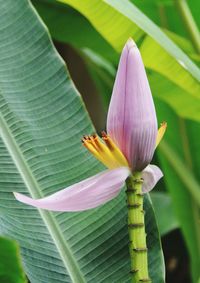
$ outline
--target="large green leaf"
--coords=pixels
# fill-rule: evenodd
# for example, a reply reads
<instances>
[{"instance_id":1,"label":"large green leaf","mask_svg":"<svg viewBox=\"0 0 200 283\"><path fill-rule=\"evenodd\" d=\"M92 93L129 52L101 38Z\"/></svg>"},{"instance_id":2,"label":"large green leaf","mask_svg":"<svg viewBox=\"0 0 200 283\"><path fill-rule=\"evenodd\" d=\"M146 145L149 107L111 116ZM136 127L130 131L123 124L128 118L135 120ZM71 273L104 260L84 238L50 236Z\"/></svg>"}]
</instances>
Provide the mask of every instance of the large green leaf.
<instances>
[{"instance_id":1,"label":"large green leaf","mask_svg":"<svg viewBox=\"0 0 200 283\"><path fill-rule=\"evenodd\" d=\"M20 259L19 247L17 243L9 239L0 237L0 282L3 283L26 283L27 281L24 273L23 272Z\"/></svg>"},{"instance_id":2,"label":"large green leaf","mask_svg":"<svg viewBox=\"0 0 200 283\"><path fill-rule=\"evenodd\" d=\"M0 163L0 229L2 233L16 239L20 242L25 270L32 283L71 282L75 283L88 282L121 282L125 283L130 281L127 225L126 221L127 213L124 190L116 199L100 208L81 213L54 213L42 210L38 210L20 203L14 199L12 192L17 191L29 194L33 197L39 197L50 194L91 175L103 168L94 158L86 153L80 142L81 135L94 131L80 96L77 92L66 70L66 66L53 47L48 34L47 30L27 0L6 1L0 0L0 35L1 39L0 48L0 128L1 132L0 149L1 158ZM150 272L153 282L158 283L164 282L164 269L162 253L156 224L150 200L146 196L146 220L148 239Z\"/></svg>"},{"instance_id":3,"label":"large green leaf","mask_svg":"<svg viewBox=\"0 0 200 283\"><path fill-rule=\"evenodd\" d=\"M196 282L199 277L200 253L200 240L199 217L200 195L200 182L199 184L200 177L199 173L200 168L199 149L199 139L196 137L200 130L200 124L193 121L185 121L177 116L165 103L159 101L158 104L157 111L160 119L165 119L168 123L168 129L164 140L159 147L159 156L165 176L165 181L173 201L173 205L185 238L191 259L191 264L194 282Z\"/></svg>"}]
</instances>

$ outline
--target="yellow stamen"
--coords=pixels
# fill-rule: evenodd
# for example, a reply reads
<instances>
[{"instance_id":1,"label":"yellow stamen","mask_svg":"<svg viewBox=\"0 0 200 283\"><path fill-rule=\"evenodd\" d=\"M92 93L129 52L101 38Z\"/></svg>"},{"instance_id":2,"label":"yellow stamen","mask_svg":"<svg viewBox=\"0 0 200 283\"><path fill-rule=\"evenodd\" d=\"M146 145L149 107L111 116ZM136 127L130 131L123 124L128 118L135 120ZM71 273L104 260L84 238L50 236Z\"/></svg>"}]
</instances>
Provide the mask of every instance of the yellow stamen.
<instances>
[{"instance_id":1,"label":"yellow stamen","mask_svg":"<svg viewBox=\"0 0 200 283\"><path fill-rule=\"evenodd\" d=\"M99 161L103 163L107 166L104 161L102 157L101 159L101 157L91 144L87 143L89 142L84 142L83 145L96 157Z\"/></svg>"},{"instance_id":2,"label":"yellow stamen","mask_svg":"<svg viewBox=\"0 0 200 283\"><path fill-rule=\"evenodd\" d=\"M162 139L165 133L167 127L167 123L166 122L162 122L164 123L161 123L160 128L158 130L156 141L156 148Z\"/></svg>"},{"instance_id":3,"label":"yellow stamen","mask_svg":"<svg viewBox=\"0 0 200 283\"><path fill-rule=\"evenodd\" d=\"M103 133L102 137L105 142L105 143L102 142L96 134L89 136L84 136L82 140L84 146L101 162L107 167L111 169L113 169L121 166L125 166L129 167L128 163L126 159L120 150L106 133Z\"/></svg>"},{"instance_id":4,"label":"yellow stamen","mask_svg":"<svg viewBox=\"0 0 200 283\"><path fill-rule=\"evenodd\" d=\"M102 138L105 142L107 146L115 157L118 162L121 166L129 166L127 160L124 156L120 150L115 144L109 136L104 132L102 134Z\"/></svg>"},{"instance_id":5,"label":"yellow stamen","mask_svg":"<svg viewBox=\"0 0 200 283\"><path fill-rule=\"evenodd\" d=\"M97 135L95 141L98 146L98 149L100 154L104 160L104 162L103 162L107 167L111 169L115 168L120 167L120 163L119 165L117 161L114 157L106 145L100 140L98 136Z\"/></svg>"},{"instance_id":6,"label":"yellow stamen","mask_svg":"<svg viewBox=\"0 0 200 283\"><path fill-rule=\"evenodd\" d=\"M108 149L103 147L105 146L102 142L98 141L95 142L93 137L91 136L85 139L81 140L83 141L83 145L101 162L107 167L112 169L118 167L115 160L111 157L110 157L108 152L106 150Z\"/></svg>"}]
</instances>

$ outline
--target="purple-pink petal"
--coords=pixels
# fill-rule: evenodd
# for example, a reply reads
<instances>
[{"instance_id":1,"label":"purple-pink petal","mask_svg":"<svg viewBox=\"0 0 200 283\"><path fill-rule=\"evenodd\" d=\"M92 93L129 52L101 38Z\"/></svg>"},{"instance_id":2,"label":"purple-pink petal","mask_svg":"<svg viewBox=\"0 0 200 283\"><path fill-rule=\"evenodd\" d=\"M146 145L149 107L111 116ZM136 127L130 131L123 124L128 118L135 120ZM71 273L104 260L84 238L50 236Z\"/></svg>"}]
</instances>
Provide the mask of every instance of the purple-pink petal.
<instances>
[{"instance_id":1,"label":"purple-pink petal","mask_svg":"<svg viewBox=\"0 0 200 283\"><path fill-rule=\"evenodd\" d=\"M129 39L122 52L114 86L107 119L107 129L108 133L124 154L128 160L133 171L142 171L150 162L154 153L157 131L157 120L153 101L150 88L140 53L133 40Z\"/></svg>"},{"instance_id":2,"label":"purple-pink petal","mask_svg":"<svg viewBox=\"0 0 200 283\"><path fill-rule=\"evenodd\" d=\"M97 207L107 202L117 196L123 186L126 179L130 173L129 169L126 167L121 167L111 170L107 170L94 176L73 185L67 188L41 199L33 199L29 197L19 193L14 193L16 199L21 202L39 208L55 211L81 211L86 210Z\"/></svg>"},{"instance_id":3,"label":"purple-pink petal","mask_svg":"<svg viewBox=\"0 0 200 283\"><path fill-rule=\"evenodd\" d=\"M153 165L148 165L142 172L142 177L144 180L142 188L143 193L147 193L153 189L157 183L163 176L163 174L161 170L157 166Z\"/></svg>"}]
</instances>

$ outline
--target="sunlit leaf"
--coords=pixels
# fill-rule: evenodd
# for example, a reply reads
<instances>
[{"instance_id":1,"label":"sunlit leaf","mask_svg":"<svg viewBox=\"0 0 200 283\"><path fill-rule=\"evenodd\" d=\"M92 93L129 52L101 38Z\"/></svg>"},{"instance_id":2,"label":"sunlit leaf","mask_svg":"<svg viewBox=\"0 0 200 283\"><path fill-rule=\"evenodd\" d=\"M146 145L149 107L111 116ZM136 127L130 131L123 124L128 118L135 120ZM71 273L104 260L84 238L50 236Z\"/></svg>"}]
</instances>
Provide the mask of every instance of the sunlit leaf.
<instances>
[{"instance_id":1,"label":"sunlit leaf","mask_svg":"<svg viewBox=\"0 0 200 283\"><path fill-rule=\"evenodd\" d=\"M87 17L87 18L101 34L117 51L121 51L122 48L128 37L132 36L136 41L146 34L148 35L143 46L143 57L144 61L148 67L160 72L175 82L179 85L181 84L180 77L184 78L185 89L197 97L200 87L198 81L200 81L200 71L197 67L178 46L171 41L157 26L130 2L126 0L116 1L118 0L87 0L83 1L77 0L62 0L60 1L72 6ZM154 44L154 48L159 51L159 60L153 60L149 59L150 52L148 43ZM166 65L166 55L168 60Z\"/></svg>"},{"instance_id":2,"label":"sunlit leaf","mask_svg":"<svg viewBox=\"0 0 200 283\"><path fill-rule=\"evenodd\" d=\"M158 74L154 73L150 73L149 75L149 79L152 91L154 96L166 102L177 114L179 116L183 118L188 118L193 120L200 121L200 105L199 100L198 98L189 96L187 92L182 89L181 89L176 85L171 82L164 77Z\"/></svg>"},{"instance_id":3,"label":"sunlit leaf","mask_svg":"<svg viewBox=\"0 0 200 283\"><path fill-rule=\"evenodd\" d=\"M187 91L188 95L190 94L200 100L199 91L200 93L200 84L195 81L191 76L189 70L188 71L188 72L183 71L183 67L187 67L186 66L183 61L180 60L179 62L173 62L172 58L167 52L163 51L161 47L152 39L149 37L144 40L144 41L142 45L141 50L144 60L145 66L161 74L170 80L184 90Z\"/></svg>"},{"instance_id":4,"label":"sunlit leaf","mask_svg":"<svg viewBox=\"0 0 200 283\"><path fill-rule=\"evenodd\" d=\"M153 96L157 97L162 100L166 102L177 114L179 116L183 118L188 118L196 121L200 121L200 107L199 98L191 96L184 90L179 87L163 76L155 72L148 72L148 76ZM99 55L87 50L82 56L83 57L89 72L94 81L95 82L100 94L104 100L107 109L110 98L114 81L114 76L113 65L106 62L107 64L104 63L105 60L100 57Z\"/></svg>"}]
</instances>

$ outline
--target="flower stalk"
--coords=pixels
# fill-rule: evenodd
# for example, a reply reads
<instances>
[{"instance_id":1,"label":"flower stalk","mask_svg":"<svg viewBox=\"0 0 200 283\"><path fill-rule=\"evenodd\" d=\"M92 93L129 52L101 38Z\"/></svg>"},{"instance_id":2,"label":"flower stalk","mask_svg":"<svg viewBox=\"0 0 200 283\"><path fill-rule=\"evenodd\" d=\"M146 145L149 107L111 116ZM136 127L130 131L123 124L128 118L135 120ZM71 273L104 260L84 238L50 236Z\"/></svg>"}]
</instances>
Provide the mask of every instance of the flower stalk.
<instances>
[{"instance_id":1,"label":"flower stalk","mask_svg":"<svg viewBox=\"0 0 200 283\"><path fill-rule=\"evenodd\" d=\"M140 172L137 172L127 178L126 183L127 188L126 192L127 196L128 216L128 223L129 237L130 243L129 243L131 263L131 274L132 278L131 281L132 283L151 282L148 272L148 258L146 240L145 225L144 218L143 201L143 197L142 188L143 180Z\"/></svg>"}]
</instances>

